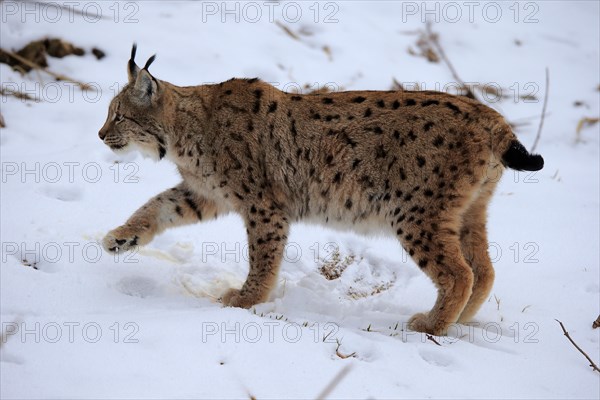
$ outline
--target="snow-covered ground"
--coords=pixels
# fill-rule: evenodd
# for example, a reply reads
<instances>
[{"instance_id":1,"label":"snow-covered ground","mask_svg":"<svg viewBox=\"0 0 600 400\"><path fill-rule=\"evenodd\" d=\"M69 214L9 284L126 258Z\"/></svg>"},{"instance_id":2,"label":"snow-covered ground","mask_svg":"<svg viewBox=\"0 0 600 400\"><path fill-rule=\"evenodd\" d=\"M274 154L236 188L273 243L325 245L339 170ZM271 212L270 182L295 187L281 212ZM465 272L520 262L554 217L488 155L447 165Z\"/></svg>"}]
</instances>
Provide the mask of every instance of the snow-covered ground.
<instances>
[{"instance_id":1,"label":"snow-covered ground","mask_svg":"<svg viewBox=\"0 0 600 400\"><path fill-rule=\"evenodd\" d=\"M600 361L600 330L590 327L600 311L599 224L599 125L583 128L576 143L576 127L582 117L599 117L599 2L461 2L449 3L341 1L317 2L65 2L63 10L49 4L4 2L0 2L1 48L16 50L39 37L60 37L88 50L84 57L49 58L49 69L95 86L100 91L84 93L72 85L35 72L22 76L0 63L1 86L28 92L42 101L35 103L2 96L0 106L7 126L0 131L1 171L1 320L0 397L5 398L282 398L315 398L346 365L351 367L328 398L599 398L600 376L565 338L555 319L562 320L573 338L596 362ZM551 74L548 110L538 150L547 162L538 174L506 172L490 209L489 233L497 274L492 298L480 309L475 326L456 326L449 338L435 338L440 345L404 328L411 314L430 309L436 295L433 286L391 238L368 238L306 225L294 225L277 286L268 302L249 310L223 308L216 299L229 287L241 285L248 270L245 233L240 217L229 216L210 223L168 231L137 253L116 257L103 253L96 242L155 194L179 182L173 164L113 154L96 136L117 87L126 81L126 63L132 43L137 41L139 62L158 52L152 71L157 77L183 86L222 81L234 77L259 77L289 90L299 86L389 90L393 81L419 83L420 88L439 89L454 81L446 66L412 55L425 17L438 20L432 27L463 80L500 87L508 98L491 103L512 122L528 122L516 131L527 148L533 143L542 107L546 66ZM344 270L338 279L327 280L319 269L332 263ZM88 51L96 45L108 55L98 62ZM68 12L73 5L85 15Z\"/></svg>"}]
</instances>

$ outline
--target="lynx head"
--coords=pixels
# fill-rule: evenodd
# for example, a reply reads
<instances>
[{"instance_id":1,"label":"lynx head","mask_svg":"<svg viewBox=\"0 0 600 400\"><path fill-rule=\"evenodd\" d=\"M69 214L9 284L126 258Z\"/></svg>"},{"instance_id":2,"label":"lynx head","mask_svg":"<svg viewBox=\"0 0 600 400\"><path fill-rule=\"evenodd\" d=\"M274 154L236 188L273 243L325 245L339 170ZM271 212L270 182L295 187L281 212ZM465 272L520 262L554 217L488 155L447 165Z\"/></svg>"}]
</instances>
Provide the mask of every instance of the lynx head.
<instances>
[{"instance_id":1,"label":"lynx head","mask_svg":"<svg viewBox=\"0 0 600 400\"><path fill-rule=\"evenodd\" d=\"M165 156L167 147L163 113L163 96L165 88L165 82L159 81L150 74L148 68L155 59L155 55L149 58L144 67L140 69L135 63L136 45L132 47L131 57L127 64L128 78L128 83L110 103L107 120L99 132L99 138L115 152L126 151L137 148L144 154L156 159L161 159Z\"/></svg>"}]
</instances>

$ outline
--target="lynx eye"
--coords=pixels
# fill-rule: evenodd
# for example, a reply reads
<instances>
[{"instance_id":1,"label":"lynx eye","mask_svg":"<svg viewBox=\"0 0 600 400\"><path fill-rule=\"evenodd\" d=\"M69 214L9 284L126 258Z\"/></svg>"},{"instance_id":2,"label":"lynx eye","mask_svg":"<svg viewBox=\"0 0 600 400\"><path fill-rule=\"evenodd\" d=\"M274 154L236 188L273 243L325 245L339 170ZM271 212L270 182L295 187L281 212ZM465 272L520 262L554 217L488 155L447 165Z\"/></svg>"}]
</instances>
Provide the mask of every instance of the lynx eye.
<instances>
[{"instance_id":1,"label":"lynx eye","mask_svg":"<svg viewBox=\"0 0 600 400\"><path fill-rule=\"evenodd\" d=\"M124 116L120 114L116 114L115 117L115 121L118 123L123 121L124 120Z\"/></svg>"}]
</instances>

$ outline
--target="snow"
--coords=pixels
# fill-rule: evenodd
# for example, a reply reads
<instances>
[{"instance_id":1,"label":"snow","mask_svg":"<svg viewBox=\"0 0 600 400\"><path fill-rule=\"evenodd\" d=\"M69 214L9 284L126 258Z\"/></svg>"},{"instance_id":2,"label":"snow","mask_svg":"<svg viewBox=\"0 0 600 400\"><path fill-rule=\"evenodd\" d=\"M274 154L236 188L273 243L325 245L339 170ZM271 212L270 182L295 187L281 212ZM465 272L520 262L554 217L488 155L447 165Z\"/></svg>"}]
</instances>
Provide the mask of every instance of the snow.
<instances>
[{"instance_id":1,"label":"snow","mask_svg":"<svg viewBox=\"0 0 600 400\"><path fill-rule=\"evenodd\" d=\"M77 3L88 15L56 13L55 3L41 4L0 1L1 48L15 50L43 36L60 37L88 50L96 46L108 53L100 62L90 55L49 60L49 69L97 86L101 93L84 93L74 86L31 73L23 77L0 63L2 87L18 88L44 100L37 103L2 97L0 105L7 127L0 131L2 260L0 294L2 331L0 391L1 398L315 398L347 364L351 371L332 391L329 398L600 398L600 377L564 336L555 319L562 320L573 338L596 362L600 361L600 330L590 328L600 311L599 222L599 125L583 128L579 144L574 131L581 117L599 117L599 4L595 2L479 3L472 9L464 2L453 3L463 12L458 22L447 3L398 2L244 3L201 2ZM216 299L229 287L240 287L248 270L245 233L240 217L230 216L200 225L169 230L135 253L116 257L102 252L97 242L152 196L179 181L173 164L113 154L97 137L116 87L126 81L126 65L132 41L138 42L138 62L158 52L152 71L157 77L183 86L254 76L288 89L308 84L315 88L329 83L345 89L389 90L393 78L433 90L454 80L445 66L409 54L426 17L440 19L433 27L459 74L468 82L497 83L510 98L490 103L511 121L529 121L516 132L528 149L534 141L545 88L544 68L550 68L550 92L547 115L538 151L545 157L546 167L536 174L506 172L490 208L489 235L497 275L492 295L476 316L475 326L456 325L450 337L436 337L440 347L424 335L404 330L410 315L430 309L435 297L434 287L392 238L366 237L300 224L293 227L279 281L269 301L250 310L223 308ZM337 253L345 268L339 279L327 280L318 270ZM517 87L521 95L535 91L538 101L512 101ZM300 40L292 39L275 21L298 33ZM293 21L295 9L303 11L300 20ZM494 23L496 6L503 12ZM94 22L95 10L105 18Z\"/></svg>"}]
</instances>

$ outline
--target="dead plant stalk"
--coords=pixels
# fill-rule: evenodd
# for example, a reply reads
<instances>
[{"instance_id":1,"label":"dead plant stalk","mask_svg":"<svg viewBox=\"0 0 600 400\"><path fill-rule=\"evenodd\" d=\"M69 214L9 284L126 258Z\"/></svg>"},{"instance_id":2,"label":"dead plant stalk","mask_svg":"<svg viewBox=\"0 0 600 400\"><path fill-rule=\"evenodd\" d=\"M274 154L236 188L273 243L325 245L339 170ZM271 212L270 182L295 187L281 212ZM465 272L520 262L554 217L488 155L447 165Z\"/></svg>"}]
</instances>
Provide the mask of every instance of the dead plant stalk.
<instances>
[{"instance_id":1,"label":"dead plant stalk","mask_svg":"<svg viewBox=\"0 0 600 400\"><path fill-rule=\"evenodd\" d=\"M44 72L58 80L66 81L71 82L77 85L83 90L96 90L93 86L73 79L61 74L53 72L13 52L5 51L9 56L14 58L22 63L27 65L35 70L43 71Z\"/></svg>"}]
</instances>

